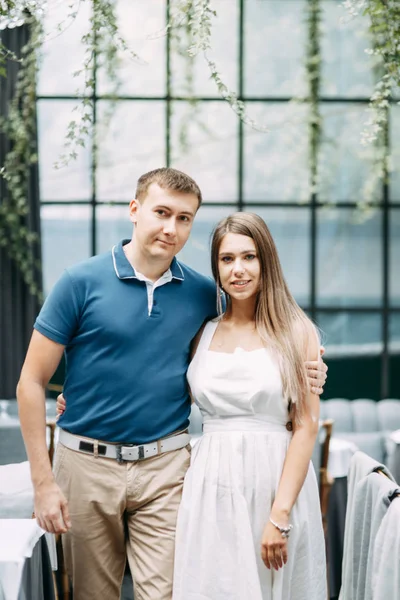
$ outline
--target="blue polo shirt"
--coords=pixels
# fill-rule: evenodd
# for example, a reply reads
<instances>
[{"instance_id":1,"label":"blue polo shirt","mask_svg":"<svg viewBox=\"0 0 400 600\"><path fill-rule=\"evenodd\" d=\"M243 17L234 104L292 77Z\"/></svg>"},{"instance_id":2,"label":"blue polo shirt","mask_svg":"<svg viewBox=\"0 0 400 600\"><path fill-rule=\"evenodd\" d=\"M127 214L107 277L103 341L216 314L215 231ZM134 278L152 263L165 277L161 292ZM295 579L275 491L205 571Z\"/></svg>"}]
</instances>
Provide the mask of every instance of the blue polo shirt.
<instances>
[{"instance_id":1,"label":"blue polo shirt","mask_svg":"<svg viewBox=\"0 0 400 600\"><path fill-rule=\"evenodd\" d=\"M65 271L47 298L35 323L34 328L48 338L66 346L66 376L63 392L68 406L58 422L62 428L72 433L112 442L143 443L158 439L188 426L190 407L186 377L191 341L205 320L216 317L216 287L211 280L174 259L171 265L172 281L154 289L154 303L149 315L146 283L138 279L123 250L125 240L113 248L112 252L96 256Z\"/></svg>"}]
</instances>

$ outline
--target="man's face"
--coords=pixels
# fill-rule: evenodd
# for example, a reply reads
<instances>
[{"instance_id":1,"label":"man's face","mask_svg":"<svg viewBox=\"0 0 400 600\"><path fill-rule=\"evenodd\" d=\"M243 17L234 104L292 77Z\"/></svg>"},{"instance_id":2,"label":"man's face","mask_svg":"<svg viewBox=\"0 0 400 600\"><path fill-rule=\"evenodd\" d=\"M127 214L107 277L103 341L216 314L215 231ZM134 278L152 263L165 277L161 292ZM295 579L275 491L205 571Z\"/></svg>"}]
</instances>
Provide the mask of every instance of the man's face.
<instances>
[{"instance_id":1,"label":"man's face","mask_svg":"<svg viewBox=\"0 0 400 600\"><path fill-rule=\"evenodd\" d=\"M146 197L140 201L132 200L130 204L130 219L135 225L134 238L143 256L153 260L170 261L180 251L188 239L199 203L196 195L162 189L158 184L152 183L149 187Z\"/></svg>"}]
</instances>

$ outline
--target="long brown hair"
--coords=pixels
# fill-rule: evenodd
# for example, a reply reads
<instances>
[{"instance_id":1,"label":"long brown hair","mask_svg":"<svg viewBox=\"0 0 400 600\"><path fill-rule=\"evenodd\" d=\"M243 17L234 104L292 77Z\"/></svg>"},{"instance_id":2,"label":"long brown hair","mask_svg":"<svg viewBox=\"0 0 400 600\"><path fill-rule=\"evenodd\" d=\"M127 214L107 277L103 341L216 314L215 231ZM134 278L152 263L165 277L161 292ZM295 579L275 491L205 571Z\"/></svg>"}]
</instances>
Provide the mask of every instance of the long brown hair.
<instances>
[{"instance_id":1,"label":"long brown hair","mask_svg":"<svg viewBox=\"0 0 400 600\"><path fill-rule=\"evenodd\" d=\"M307 397L308 387L305 366L307 347L310 334L313 330L318 335L313 324L296 302L289 290L284 278L275 243L267 226L261 217L253 213L237 212L220 221L213 232L211 247L211 260L212 272L219 290L220 286L218 264L219 251L222 240L228 232L247 236L254 240L260 265L260 285L256 303L255 318L257 331L264 343L277 351L283 384L283 391L285 399L295 406L296 421L300 424ZM231 305L229 294L226 294L226 312L230 313Z\"/></svg>"}]
</instances>

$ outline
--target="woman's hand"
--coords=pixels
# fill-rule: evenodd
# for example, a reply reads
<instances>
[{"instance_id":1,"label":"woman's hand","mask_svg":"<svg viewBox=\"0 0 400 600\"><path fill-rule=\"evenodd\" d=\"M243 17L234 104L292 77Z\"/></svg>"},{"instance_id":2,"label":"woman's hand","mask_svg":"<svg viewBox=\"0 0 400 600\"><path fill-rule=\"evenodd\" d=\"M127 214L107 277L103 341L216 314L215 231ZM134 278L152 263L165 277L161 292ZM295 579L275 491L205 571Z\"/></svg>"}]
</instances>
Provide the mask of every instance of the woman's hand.
<instances>
[{"instance_id":1,"label":"woman's hand","mask_svg":"<svg viewBox=\"0 0 400 600\"><path fill-rule=\"evenodd\" d=\"M57 398L56 404L56 408L57 418L63 414L66 408L66 403L65 399L61 393Z\"/></svg>"},{"instance_id":2,"label":"woman's hand","mask_svg":"<svg viewBox=\"0 0 400 600\"><path fill-rule=\"evenodd\" d=\"M279 530L269 521L268 522L265 527L262 538L261 547L261 556L264 563L268 569L273 568L277 570L287 563L288 554L287 553L287 544L288 538L284 538ZM282 526L287 526L283 522Z\"/></svg>"}]
</instances>

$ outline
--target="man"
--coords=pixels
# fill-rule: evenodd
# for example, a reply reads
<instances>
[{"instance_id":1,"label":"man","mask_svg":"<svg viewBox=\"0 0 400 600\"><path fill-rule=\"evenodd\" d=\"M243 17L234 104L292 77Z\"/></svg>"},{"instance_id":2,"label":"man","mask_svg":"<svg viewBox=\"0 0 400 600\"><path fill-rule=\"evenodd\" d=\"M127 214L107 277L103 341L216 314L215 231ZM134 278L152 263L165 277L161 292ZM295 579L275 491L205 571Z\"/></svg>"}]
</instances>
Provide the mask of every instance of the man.
<instances>
[{"instance_id":1,"label":"man","mask_svg":"<svg viewBox=\"0 0 400 600\"><path fill-rule=\"evenodd\" d=\"M184 476L190 460L187 430L190 410L186 378L191 341L204 321L215 316L216 297L215 286L210 280L178 262L175 257L186 242L202 199L200 189L190 177L174 169L162 168L145 174L139 178L135 200L130 203L130 219L134 226L132 240L119 243L111 252L90 259L66 271L47 299L37 319L17 390L22 430L30 463L35 495L35 514L40 525L48 531L64 533L64 553L76 600L118 599L127 556L134 576L136 597L141 600L167 600L171 599L175 525ZM65 350L67 370L64 388L68 408L60 419L60 443L57 449L53 475L48 457L45 438L45 389ZM325 373L322 366L317 372L317 386L325 381Z\"/></svg>"}]
</instances>

